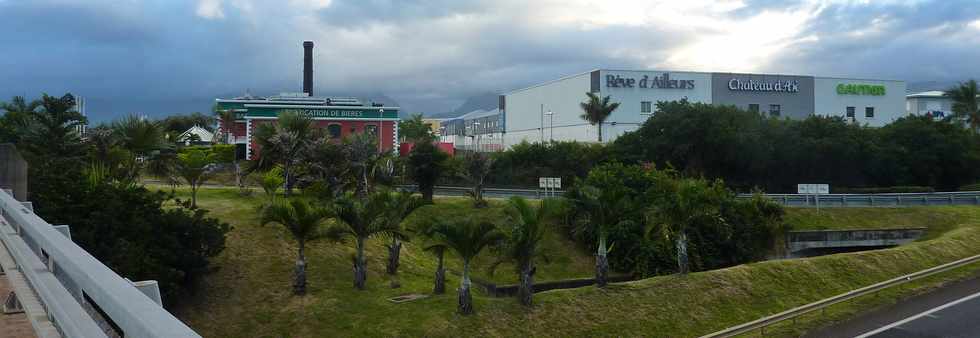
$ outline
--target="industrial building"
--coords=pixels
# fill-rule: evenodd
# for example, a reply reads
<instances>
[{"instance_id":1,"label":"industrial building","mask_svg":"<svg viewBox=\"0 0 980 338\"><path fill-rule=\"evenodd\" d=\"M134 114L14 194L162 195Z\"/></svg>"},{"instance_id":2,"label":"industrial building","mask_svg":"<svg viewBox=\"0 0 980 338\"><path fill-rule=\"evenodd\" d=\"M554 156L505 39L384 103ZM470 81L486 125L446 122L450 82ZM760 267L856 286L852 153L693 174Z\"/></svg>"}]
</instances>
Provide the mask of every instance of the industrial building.
<instances>
[{"instance_id":1,"label":"industrial building","mask_svg":"<svg viewBox=\"0 0 980 338\"><path fill-rule=\"evenodd\" d=\"M399 107L385 106L381 104L365 102L359 99L350 97L313 97L313 42L305 40L304 45L303 93L284 93L276 96L260 97L249 95L228 99L216 99L216 111L221 112L231 111L235 113L235 122L229 124L226 143L239 145L246 159L253 160L260 150L252 136L255 129L258 125L275 122L282 113L291 112L302 114L311 117L316 127L325 128L329 137L338 141L352 134L365 132L377 135L380 149L387 151L397 148L397 128ZM227 124L219 121L219 129Z\"/></svg>"},{"instance_id":2,"label":"industrial building","mask_svg":"<svg viewBox=\"0 0 980 338\"><path fill-rule=\"evenodd\" d=\"M583 113L580 105L586 98L586 92L595 92L621 104L602 125L603 140L609 141L624 133L637 129L648 117L656 113L656 102L686 99L692 102L736 106L743 109L761 112L770 116L802 119L812 115L840 116L854 123L871 126L883 126L907 114L905 105L906 85L905 81L822 77L791 75L641 70L621 70L599 69L509 92L500 96L497 112L499 116L487 119L499 121L501 147L505 148L524 141L570 140L597 142L598 126L592 126L580 117ZM475 139L481 130L468 134L463 130L455 130L456 134Z\"/></svg>"},{"instance_id":3,"label":"industrial building","mask_svg":"<svg viewBox=\"0 0 980 338\"><path fill-rule=\"evenodd\" d=\"M926 92L913 93L906 96L906 109L908 114L915 115L924 115L939 118L943 118L952 114L952 106L953 102L951 97L945 95L944 91L924 91Z\"/></svg>"}]
</instances>

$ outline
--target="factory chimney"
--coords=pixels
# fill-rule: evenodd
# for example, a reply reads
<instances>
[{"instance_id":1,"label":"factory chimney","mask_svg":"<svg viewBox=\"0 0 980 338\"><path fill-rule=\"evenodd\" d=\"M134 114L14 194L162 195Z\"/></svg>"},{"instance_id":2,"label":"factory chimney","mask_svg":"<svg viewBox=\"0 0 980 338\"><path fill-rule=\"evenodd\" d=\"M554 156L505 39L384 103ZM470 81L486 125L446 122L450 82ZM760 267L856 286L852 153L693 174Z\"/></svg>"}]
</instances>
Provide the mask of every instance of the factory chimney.
<instances>
[{"instance_id":1,"label":"factory chimney","mask_svg":"<svg viewBox=\"0 0 980 338\"><path fill-rule=\"evenodd\" d=\"M314 43L311 41L303 41L304 53L304 59L303 82L303 92L309 96L313 96L313 49Z\"/></svg>"}]
</instances>

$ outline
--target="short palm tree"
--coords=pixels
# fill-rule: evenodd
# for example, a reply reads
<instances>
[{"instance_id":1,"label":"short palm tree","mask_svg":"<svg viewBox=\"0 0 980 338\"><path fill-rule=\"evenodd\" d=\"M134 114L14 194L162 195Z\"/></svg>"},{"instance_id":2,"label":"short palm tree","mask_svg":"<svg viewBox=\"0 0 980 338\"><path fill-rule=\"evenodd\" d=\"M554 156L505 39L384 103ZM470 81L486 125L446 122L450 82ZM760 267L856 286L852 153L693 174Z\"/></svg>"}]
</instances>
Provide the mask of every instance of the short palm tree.
<instances>
[{"instance_id":1,"label":"short palm tree","mask_svg":"<svg viewBox=\"0 0 980 338\"><path fill-rule=\"evenodd\" d=\"M354 238L356 245L356 254L353 260L354 280L354 287L363 290L366 284L367 272L365 253L365 242L368 238L381 235L390 236L403 236L395 233L401 232L401 228L385 221L385 207L390 193L386 191L380 191L370 195L365 199L361 199L350 193L345 194L335 199L332 203L333 214L336 221L328 230L328 236L335 240L342 240L346 238Z\"/></svg>"},{"instance_id":2,"label":"short palm tree","mask_svg":"<svg viewBox=\"0 0 980 338\"><path fill-rule=\"evenodd\" d=\"M303 199L293 199L289 200L277 200L263 209L261 221L263 225L273 222L283 225L291 234L298 244L298 254L294 274L293 290L295 294L300 295L305 294L307 285L306 274L305 246L307 242L313 241L321 236L320 226L331 214L329 209L313 207Z\"/></svg>"},{"instance_id":3,"label":"short palm tree","mask_svg":"<svg viewBox=\"0 0 980 338\"><path fill-rule=\"evenodd\" d=\"M290 196L296 179L294 168L300 164L304 163L318 141L322 136L313 125L312 119L298 113L282 113L275 123L264 123L255 128L254 138L260 149L257 167L268 168L278 164L282 167L285 184L285 195Z\"/></svg>"},{"instance_id":4,"label":"short palm tree","mask_svg":"<svg viewBox=\"0 0 980 338\"><path fill-rule=\"evenodd\" d=\"M388 258L386 266L386 272L391 275L397 274L397 271L400 264L400 250L402 247L402 241L407 239L407 232L402 229L402 221L416 209L425 204L420 198L408 192L396 192L394 193L389 193L384 203L384 213L382 221L388 224L384 228L397 229L397 231L386 232L391 241L385 245L388 249Z\"/></svg>"},{"instance_id":5,"label":"short palm tree","mask_svg":"<svg viewBox=\"0 0 980 338\"><path fill-rule=\"evenodd\" d=\"M435 294L441 294L445 293L445 274L444 259L445 253L448 249L445 243L436 240L434 228L442 221L431 218L423 218L416 224L416 228L413 230L415 234L423 239L422 247L424 251L430 252L437 257L437 265L435 273L433 292Z\"/></svg>"},{"instance_id":6,"label":"short palm tree","mask_svg":"<svg viewBox=\"0 0 980 338\"><path fill-rule=\"evenodd\" d=\"M490 174L493 163L493 159L488 154L484 153L475 152L466 157L465 164L465 169L464 176L474 187L466 193L473 199L474 207L478 208L482 208L488 205L484 197L485 179Z\"/></svg>"},{"instance_id":7,"label":"short palm tree","mask_svg":"<svg viewBox=\"0 0 980 338\"><path fill-rule=\"evenodd\" d=\"M685 274L691 271L688 255L688 229L701 225L724 223L720 210L723 196L726 192L723 186L717 183L712 184L702 179L683 179L670 184L664 197L654 202L647 212L647 228L646 232L648 237L659 235L667 239L673 239L675 245L678 273Z\"/></svg>"},{"instance_id":8,"label":"short palm tree","mask_svg":"<svg viewBox=\"0 0 980 338\"><path fill-rule=\"evenodd\" d=\"M211 166L215 161L215 155L208 150L200 149L188 149L177 154L174 168L176 175L184 179L187 184L191 186L191 208L196 207L196 197L200 186L206 182L211 173Z\"/></svg>"},{"instance_id":9,"label":"short palm tree","mask_svg":"<svg viewBox=\"0 0 980 338\"><path fill-rule=\"evenodd\" d=\"M381 157L378 151L378 146L375 141L375 137L367 133L362 133L352 136L346 143L345 149L347 157L350 163L356 184L358 197L364 198L370 193L371 187L369 178L373 177L373 170Z\"/></svg>"},{"instance_id":10,"label":"short palm tree","mask_svg":"<svg viewBox=\"0 0 980 338\"><path fill-rule=\"evenodd\" d=\"M137 156L145 156L150 155L152 151L168 148L164 136L165 133L159 123L146 118L130 115L121 119L114 121L111 125L112 130L117 136L122 146Z\"/></svg>"},{"instance_id":11,"label":"short palm tree","mask_svg":"<svg viewBox=\"0 0 980 338\"><path fill-rule=\"evenodd\" d=\"M970 80L955 87L948 89L944 94L952 99L953 103L952 109L955 116L967 122L972 130L976 133L980 127L980 98L977 97L980 93L976 80Z\"/></svg>"},{"instance_id":12,"label":"short palm tree","mask_svg":"<svg viewBox=\"0 0 980 338\"><path fill-rule=\"evenodd\" d=\"M520 277L520 282L517 295L520 302L526 306L532 306L533 286L533 277L536 271L534 260L539 257L546 259L541 246L544 239L546 228L545 221L551 214L555 200L549 199L542 200L540 207L534 207L523 198L515 196L508 201L511 213L509 220L510 226L504 229L505 240L500 248L501 258L491 266L491 273L501 262L513 262Z\"/></svg>"},{"instance_id":13,"label":"short palm tree","mask_svg":"<svg viewBox=\"0 0 980 338\"><path fill-rule=\"evenodd\" d=\"M500 241L503 237L494 224L487 222L476 222L470 219L452 219L436 224L433 228L433 240L456 253L463 261L463 271L458 296L458 313L465 315L473 313L472 296L470 290L471 283L470 278L470 269L472 260L485 248Z\"/></svg>"},{"instance_id":14,"label":"short palm tree","mask_svg":"<svg viewBox=\"0 0 980 338\"><path fill-rule=\"evenodd\" d=\"M592 125L598 125L598 141L603 142L602 133L602 125L607 118L619 107L620 103L610 103L610 96L601 97L597 94L592 92L587 92L587 101L579 103L584 113L580 117Z\"/></svg>"},{"instance_id":15,"label":"short palm tree","mask_svg":"<svg viewBox=\"0 0 980 338\"><path fill-rule=\"evenodd\" d=\"M578 221L577 231L595 233L597 237L596 268L596 283L599 288L607 286L609 264L607 255L612 248L608 242L609 229L613 226L631 222L625 218L631 205L631 201L624 191L617 189L602 189L592 186L586 185L569 192L570 201L579 212L586 217Z\"/></svg>"}]
</instances>

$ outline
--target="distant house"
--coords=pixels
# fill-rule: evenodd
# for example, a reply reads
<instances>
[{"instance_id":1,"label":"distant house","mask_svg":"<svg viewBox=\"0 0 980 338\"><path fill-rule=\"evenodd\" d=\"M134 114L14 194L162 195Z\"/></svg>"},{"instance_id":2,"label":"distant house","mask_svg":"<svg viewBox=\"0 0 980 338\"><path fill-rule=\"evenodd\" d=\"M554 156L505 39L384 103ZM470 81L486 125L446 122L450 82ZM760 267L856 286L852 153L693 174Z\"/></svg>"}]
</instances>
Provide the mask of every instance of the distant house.
<instances>
[{"instance_id":1,"label":"distant house","mask_svg":"<svg viewBox=\"0 0 980 338\"><path fill-rule=\"evenodd\" d=\"M196 125L181 134L176 138L176 142L182 143L185 145L208 145L213 142L214 134L211 132L197 125Z\"/></svg>"}]
</instances>

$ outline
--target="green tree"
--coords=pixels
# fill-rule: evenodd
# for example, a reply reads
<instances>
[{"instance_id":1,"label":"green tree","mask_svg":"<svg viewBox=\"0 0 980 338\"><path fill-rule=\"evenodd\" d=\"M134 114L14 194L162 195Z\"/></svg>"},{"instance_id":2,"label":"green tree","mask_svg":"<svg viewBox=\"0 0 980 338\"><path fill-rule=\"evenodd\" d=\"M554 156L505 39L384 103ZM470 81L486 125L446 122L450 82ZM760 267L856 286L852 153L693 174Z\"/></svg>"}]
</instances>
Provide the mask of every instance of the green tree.
<instances>
[{"instance_id":1,"label":"green tree","mask_svg":"<svg viewBox=\"0 0 980 338\"><path fill-rule=\"evenodd\" d=\"M627 218L626 210L631 204L631 200L624 190L611 187L600 188L595 186L588 185L569 191L569 197L575 208L585 216L578 224L579 231L594 233L597 238L595 279L598 287L605 287L607 283L609 266L608 253L612 249L608 242L611 228L632 221Z\"/></svg>"},{"instance_id":2,"label":"green tree","mask_svg":"<svg viewBox=\"0 0 980 338\"><path fill-rule=\"evenodd\" d=\"M435 232L436 226L442 221L431 218L425 218L420 221L413 230L415 234L419 235L423 240L422 249L431 253L437 257L437 265L434 277L434 281L433 294L441 294L445 293L445 274L444 259L445 253L448 249L445 243L438 241L435 236Z\"/></svg>"},{"instance_id":3,"label":"green tree","mask_svg":"<svg viewBox=\"0 0 980 338\"><path fill-rule=\"evenodd\" d=\"M342 240L346 238L354 238L356 247L356 253L353 261L354 269L354 287L361 290L365 288L367 277L367 264L365 256L365 241L369 238L376 236L399 236L395 234L401 231L401 227L385 221L385 207L391 195L388 191L379 191L369 195L366 199L359 198L349 192L335 199L332 204L333 215L337 222L328 229L328 235L335 240Z\"/></svg>"},{"instance_id":4,"label":"green tree","mask_svg":"<svg viewBox=\"0 0 980 338\"><path fill-rule=\"evenodd\" d=\"M474 187L467 193L473 200L475 208L483 208L488 205L483 195L485 186L485 179L490 174L493 163L493 159L486 153L475 152L470 154L466 157L464 176Z\"/></svg>"},{"instance_id":5,"label":"green tree","mask_svg":"<svg viewBox=\"0 0 980 338\"><path fill-rule=\"evenodd\" d=\"M976 80L971 79L945 91L944 95L950 97L953 101L952 109L956 118L959 118L966 122L974 133L980 132L980 101L980 92Z\"/></svg>"},{"instance_id":6,"label":"green tree","mask_svg":"<svg viewBox=\"0 0 980 338\"><path fill-rule=\"evenodd\" d=\"M426 142L418 144L414 147L409 155L410 176L414 180L427 203L432 203L433 191L436 183L446 170L446 162L449 157L432 143Z\"/></svg>"},{"instance_id":7,"label":"green tree","mask_svg":"<svg viewBox=\"0 0 980 338\"><path fill-rule=\"evenodd\" d=\"M137 156L149 156L154 151L170 147L165 142L164 132L159 123L151 120L133 115L128 116L115 121L110 125L119 140L121 146Z\"/></svg>"},{"instance_id":8,"label":"green tree","mask_svg":"<svg viewBox=\"0 0 980 338\"><path fill-rule=\"evenodd\" d=\"M371 178L375 177L375 170L380 162L381 156L378 151L378 146L376 142L376 137L368 133L360 133L348 138L345 143L345 153L351 167L351 173L355 175L354 179L356 187L356 193L361 198L366 198L370 193L372 189Z\"/></svg>"},{"instance_id":9,"label":"green tree","mask_svg":"<svg viewBox=\"0 0 980 338\"><path fill-rule=\"evenodd\" d=\"M585 102L580 103L583 113L580 117L585 120L593 126L598 125L598 140L601 144L602 140L602 125L607 118L619 107L620 103L610 103L610 96L601 97L597 94L592 92L586 92L587 98Z\"/></svg>"},{"instance_id":10,"label":"green tree","mask_svg":"<svg viewBox=\"0 0 980 338\"><path fill-rule=\"evenodd\" d=\"M181 177L191 188L191 208L196 207L197 194L199 187L205 183L211 173L211 167L215 162L215 154L206 149L195 148L193 149L186 149L177 154L176 160L174 168L177 176Z\"/></svg>"},{"instance_id":11,"label":"green tree","mask_svg":"<svg viewBox=\"0 0 980 338\"><path fill-rule=\"evenodd\" d=\"M474 258L485 248L499 242L503 237L494 224L487 222L476 222L471 219L453 219L441 221L433 227L433 241L440 243L457 254L463 261L463 269L460 287L458 291L458 312L464 315L473 314L472 296L470 291L471 283L470 276L471 264Z\"/></svg>"},{"instance_id":12,"label":"green tree","mask_svg":"<svg viewBox=\"0 0 980 338\"><path fill-rule=\"evenodd\" d=\"M648 233L662 236L667 239L674 239L678 271L682 274L690 272L688 249L688 229L698 227L724 228L725 220L722 216L721 207L729 193L720 182L708 182L703 179L683 179L668 181L667 187L660 187L666 191L656 198L647 215Z\"/></svg>"},{"instance_id":13,"label":"green tree","mask_svg":"<svg viewBox=\"0 0 980 338\"><path fill-rule=\"evenodd\" d=\"M0 119L0 142L5 142L18 143L28 129L38 111L42 104L41 100L26 101L24 97L20 96L14 96L10 102L0 102L0 111L4 111L3 115Z\"/></svg>"},{"instance_id":14,"label":"green tree","mask_svg":"<svg viewBox=\"0 0 980 338\"><path fill-rule=\"evenodd\" d=\"M287 200L281 200L272 203L263 210L261 222L265 224L273 222L283 225L290 233L298 245L298 254L294 274L293 290L296 295L305 295L307 284L306 271L305 244L319 238L323 234L320 230L321 224L332 215L329 209L314 207L304 200L297 198Z\"/></svg>"},{"instance_id":15,"label":"green tree","mask_svg":"<svg viewBox=\"0 0 980 338\"><path fill-rule=\"evenodd\" d=\"M547 258L542 250L542 244L546 231L546 220L552 213L555 207L553 199L544 199L539 207L534 207L523 198L516 196L509 199L508 204L510 209L509 226L504 228L505 240L500 247L501 256L491 267L491 272L499 264L503 262L513 262L520 278L517 296L520 302L527 307L532 305L534 278L536 267L534 262L536 258Z\"/></svg>"},{"instance_id":16,"label":"green tree","mask_svg":"<svg viewBox=\"0 0 980 338\"><path fill-rule=\"evenodd\" d=\"M298 113L286 112L279 115L278 119L273 123L263 123L254 129L254 138L259 149L257 167L262 168L270 168L278 164L282 167L285 183L285 196L291 196L293 186L297 179L297 169L306 162L316 143L322 138L322 134L314 127L311 119L307 116Z\"/></svg>"},{"instance_id":17,"label":"green tree","mask_svg":"<svg viewBox=\"0 0 980 338\"><path fill-rule=\"evenodd\" d=\"M284 185L283 171L281 166L275 166L264 174L260 183L267 197L269 203L273 202L279 189Z\"/></svg>"},{"instance_id":18,"label":"green tree","mask_svg":"<svg viewBox=\"0 0 980 338\"><path fill-rule=\"evenodd\" d=\"M424 121L421 113L417 113L406 119L403 119L399 122L398 127L399 135L403 142L420 143L434 141L435 137L431 128L431 124Z\"/></svg>"},{"instance_id":19,"label":"green tree","mask_svg":"<svg viewBox=\"0 0 980 338\"><path fill-rule=\"evenodd\" d=\"M384 215L382 221L387 223L383 228L393 229L397 229L386 233L390 238L390 242L386 244L388 251L388 259L386 263L386 272L392 275L396 274L400 263L400 254L402 246L402 241L406 239L407 232L402 228L402 221L416 209L424 204L421 199L408 192L393 192L388 195L384 202Z\"/></svg>"}]
</instances>

